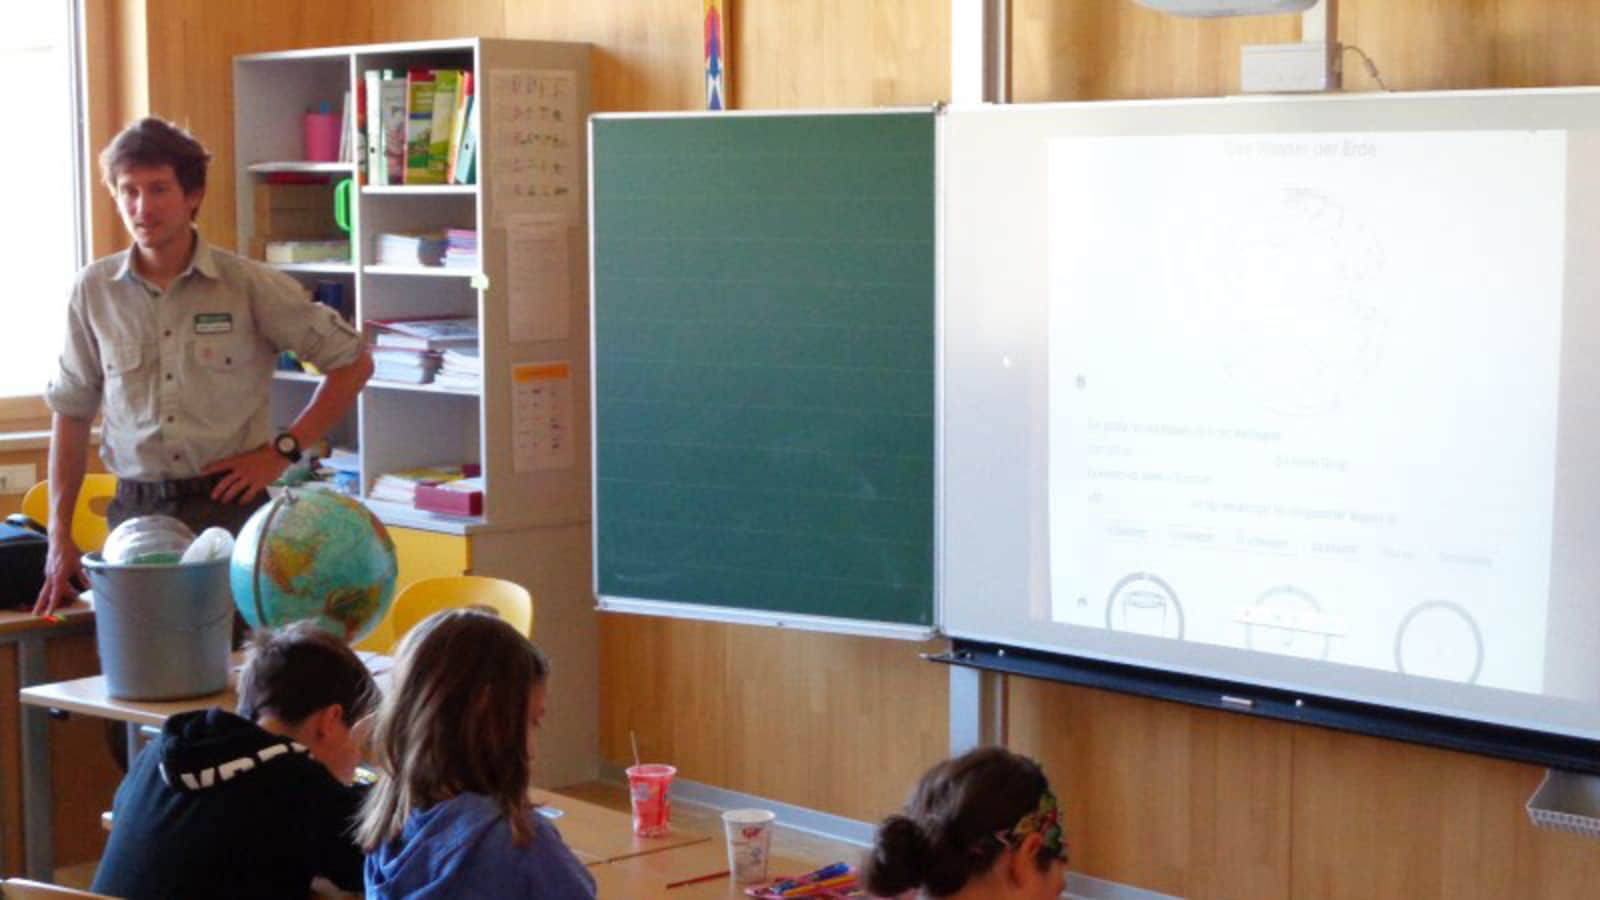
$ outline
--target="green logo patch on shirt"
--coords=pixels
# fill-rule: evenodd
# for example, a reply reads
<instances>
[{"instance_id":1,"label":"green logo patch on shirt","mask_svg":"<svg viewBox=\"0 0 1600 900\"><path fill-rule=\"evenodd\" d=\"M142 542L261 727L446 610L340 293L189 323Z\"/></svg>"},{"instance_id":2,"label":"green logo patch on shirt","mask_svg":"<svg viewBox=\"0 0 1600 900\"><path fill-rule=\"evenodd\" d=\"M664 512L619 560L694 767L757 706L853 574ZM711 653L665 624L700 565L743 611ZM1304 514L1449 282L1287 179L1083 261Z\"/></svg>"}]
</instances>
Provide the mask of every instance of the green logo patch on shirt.
<instances>
[{"instance_id":1,"label":"green logo patch on shirt","mask_svg":"<svg viewBox=\"0 0 1600 900\"><path fill-rule=\"evenodd\" d=\"M232 331L233 326L231 313L201 313L194 316L194 333L199 334L209 334L228 333Z\"/></svg>"}]
</instances>

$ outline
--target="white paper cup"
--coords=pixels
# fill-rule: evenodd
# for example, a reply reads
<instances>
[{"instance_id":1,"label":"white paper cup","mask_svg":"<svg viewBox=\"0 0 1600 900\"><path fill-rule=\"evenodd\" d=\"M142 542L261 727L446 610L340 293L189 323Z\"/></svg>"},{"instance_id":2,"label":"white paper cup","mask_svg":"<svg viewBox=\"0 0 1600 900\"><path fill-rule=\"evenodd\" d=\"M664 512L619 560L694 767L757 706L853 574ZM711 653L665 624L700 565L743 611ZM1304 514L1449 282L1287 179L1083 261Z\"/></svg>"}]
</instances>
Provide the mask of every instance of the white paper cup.
<instances>
[{"instance_id":1,"label":"white paper cup","mask_svg":"<svg viewBox=\"0 0 1600 900\"><path fill-rule=\"evenodd\" d=\"M739 809L723 812L722 817L725 828L729 869L736 883L748 884L766 882L772 829L776 815L772 811L760 809Z\"/></svg>"}]
</instances>

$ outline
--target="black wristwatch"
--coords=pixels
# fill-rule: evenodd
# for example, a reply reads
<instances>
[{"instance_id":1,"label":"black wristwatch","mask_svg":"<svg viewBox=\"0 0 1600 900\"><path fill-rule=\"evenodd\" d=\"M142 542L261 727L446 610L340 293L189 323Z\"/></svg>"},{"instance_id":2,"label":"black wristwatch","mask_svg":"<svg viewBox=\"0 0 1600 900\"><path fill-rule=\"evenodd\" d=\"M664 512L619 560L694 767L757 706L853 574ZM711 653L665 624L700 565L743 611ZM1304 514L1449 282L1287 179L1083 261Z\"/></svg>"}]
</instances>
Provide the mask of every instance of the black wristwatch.
<instances>
[{"instance_id":1,"label":"black wristwatch","mask_svg":"<svg viewBox=\"0 0 1600 900\"><path fill-rule=\"evenodd\" d=\"M291 433L286 431L277 435L273 440L271 445L275 451L293 463L299 462L302 457L301 447L297 438Z\"/></svg>"}]
</instances>

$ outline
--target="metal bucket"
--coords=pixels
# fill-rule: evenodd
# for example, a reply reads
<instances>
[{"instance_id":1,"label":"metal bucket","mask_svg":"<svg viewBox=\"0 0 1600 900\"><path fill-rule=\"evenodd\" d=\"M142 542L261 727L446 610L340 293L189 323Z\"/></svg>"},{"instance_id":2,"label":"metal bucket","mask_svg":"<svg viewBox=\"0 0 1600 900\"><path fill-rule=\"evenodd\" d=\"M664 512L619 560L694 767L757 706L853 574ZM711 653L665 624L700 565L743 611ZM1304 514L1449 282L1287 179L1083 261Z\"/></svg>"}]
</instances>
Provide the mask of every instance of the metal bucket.
<instances>
[{"instance_id":1,"label":"metal bucket","mask_svg":"<svg viewBox=\"0 0 1600 900\"><path fill-rule=\"evenodd\" d=\"M173 700L219 693L227 687L232 639L233 600L229 583L229 558L197 563L162 565L115 565L105 562L99 553L89 553L82 560L93 592L98 650L109 696L129 700Z\"/></svg>"}]
</instances>

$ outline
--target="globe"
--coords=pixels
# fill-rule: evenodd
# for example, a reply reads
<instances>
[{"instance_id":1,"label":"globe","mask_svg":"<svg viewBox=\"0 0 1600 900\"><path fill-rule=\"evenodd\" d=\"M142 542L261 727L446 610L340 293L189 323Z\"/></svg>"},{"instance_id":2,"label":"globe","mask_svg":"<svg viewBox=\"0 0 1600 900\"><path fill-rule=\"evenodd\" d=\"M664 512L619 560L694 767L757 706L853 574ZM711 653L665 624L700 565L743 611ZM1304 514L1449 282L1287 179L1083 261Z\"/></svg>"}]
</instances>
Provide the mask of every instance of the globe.
<instances>
[{"instance_id":1,"label":"globe","mask_svg":"<svg viewBox=\"0 0 1600 900\"><path fill-rule=\"evenodd\" d=\"M386 614L393 597L397 570L395 546L384 526L364 505L346 496L328 490L298 490L290 488L254 513L237 536L230 564L230 583L236 607L251 627L280 627L294 621L309 620L349 642L356 642L371 632Z\"/></svg>"}]
</instances>

